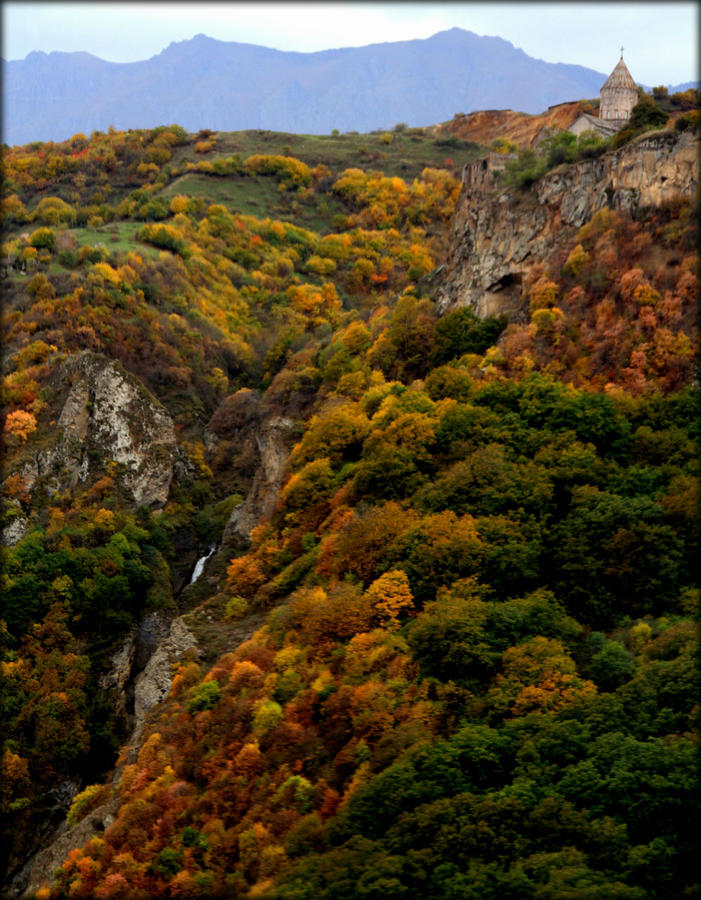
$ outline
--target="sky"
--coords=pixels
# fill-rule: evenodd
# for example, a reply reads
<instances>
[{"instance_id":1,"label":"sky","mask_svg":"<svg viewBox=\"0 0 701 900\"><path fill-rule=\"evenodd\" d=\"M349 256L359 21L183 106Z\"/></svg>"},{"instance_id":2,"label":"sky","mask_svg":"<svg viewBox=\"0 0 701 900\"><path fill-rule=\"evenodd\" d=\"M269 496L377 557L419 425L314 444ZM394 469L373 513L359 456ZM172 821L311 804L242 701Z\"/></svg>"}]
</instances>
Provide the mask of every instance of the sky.
<instances>
[{"instance_id":1,"label":"sky","mask_svg":"<svg viewBox=\"0 0 701 900\"><path fill-rule=\"evenodd\" d=\"M533 57L550 62L577 63L608 75L617 62L623 45L626 63L636 81L648 86L676 84L698 78L698 14L695 2L556 2L534 3L518 0L511 2L338 2L156 2L25 2L3 2L3 59L23 59L30 51L86 51L111 62L127 62L150 58L175 41L187 40L200 33L219 40L251 43L282 50L305 52L393 41L421 39L455 26L483 35L502 37Z\"/></svg>"}]
</instances>

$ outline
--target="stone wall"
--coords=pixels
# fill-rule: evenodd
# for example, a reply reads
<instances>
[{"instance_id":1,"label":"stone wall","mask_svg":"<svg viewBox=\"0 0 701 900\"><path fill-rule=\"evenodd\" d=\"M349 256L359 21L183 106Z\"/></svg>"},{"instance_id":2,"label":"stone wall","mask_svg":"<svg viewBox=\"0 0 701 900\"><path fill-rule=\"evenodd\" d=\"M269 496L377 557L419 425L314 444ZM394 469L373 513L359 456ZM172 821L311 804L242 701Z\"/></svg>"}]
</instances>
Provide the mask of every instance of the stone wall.
<instances>
[{"instance_id":1,"label":"stone wall","mask_svg":"<svg viewBox=\"0 0 701 900\"><path fill-rule=\"evenodd\" d=\"M601 93L600 114L600 118L605 121L608 120L622 120L627 121L630 117L632 110L638 101L638 95L637 90L623 87L617 87L615 88L609 88Z\"/></svg>"}]
</instances>

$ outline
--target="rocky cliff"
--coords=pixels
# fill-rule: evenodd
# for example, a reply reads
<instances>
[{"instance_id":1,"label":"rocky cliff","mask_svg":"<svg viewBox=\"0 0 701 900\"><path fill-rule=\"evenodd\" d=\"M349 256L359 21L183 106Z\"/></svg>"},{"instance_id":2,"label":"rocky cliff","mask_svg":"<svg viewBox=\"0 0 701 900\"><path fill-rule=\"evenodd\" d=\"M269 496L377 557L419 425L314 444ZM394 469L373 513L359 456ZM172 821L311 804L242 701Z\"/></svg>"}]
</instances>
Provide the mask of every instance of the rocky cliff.
<instances>
[{"instance_id":1,"label":"rocky cliff","mask_svg":"<svg viewBox=\"0 0 701 900\"><path fill-rule=\"evenodd\" d=\"M487 158L478 160L464 168L462 189L455 215L450 251L438 297L439 307L443 313L455 307L468 306L480 316L505 314L516 322L525 316L521 284L531 267L602 208L609 207L634 216L646 208L657 207L680 198L693 198L697 192L699 136L690 132L666 131L644 134L619 149L595 158L557 167L546 173L527 194L501 188Z\"/></svg>"},{"instance_id":2,"label":"rocky cliff","mask_svg":"<svg viewBox=\"0 0 701 900\"><path fill-rule=\"evenodd\" d=\"M227 551L246 545L252 528L272 513L285 472L285 468L291 448L297 438L297 420L299 409L287 410L285 402L263 401L257 393L246 387L225 399L207 424L204 435L208 461L216 470L224 467L234 475L236 487L246 498L233 509L222 536Z\"/></svg>"},{"instance_id":3,"label":"rocky cliff","mask_svg":"<svg viewBox=\"0 0 701 900\"><path fill-rule=\"evenodd\" d=\"M255 473L251 487L244 502L233 510L224 532L224 539L233 538L247 540L251 530L260 520L269 516L273 511L283 479L288 456L296 434L295 422L291 419L283 416L273 416L263 421L255 433L255 439L260 461Z\"/></svg>"},{"instance_id":4,"label":"rocky cliff","mask_svg":"<svg viewBox=\"0 0 701 900\"><path fill-rule=\"evenodd\" d=\"M109 463L113 464L115 478L126 495L136 504L158 509L165 505L175 471L185 472L189 464L177 447L173 422L167 411L136 377L126 372L119 363L99 354L86 351L68 357L57 370L55 377L55 404L57 415L48 444L39 449L23 462L20 470L27 492L39 486L51 495L89 484ZM19 517L3 533L3 543L12 545L22 538L29 522Z\"/></svg>"},{"instance_id":5,"label":"rocky cliff","mask_svg":"<svg viewBox=\"0 0 701 900\"><path fill-rule=\"evenodd\" d=\"M156 610L145 615L138 627L133 629L111 658L109 670L100 678L100 686L112 691L117 703L122 705L124 713L130 717L132 741L136 741L141 734L147 714L169 691L172 681L174 664L189 653L199 655L195 639L180 617L173 618L163 611Z\"/></svg>"}]
</instances>

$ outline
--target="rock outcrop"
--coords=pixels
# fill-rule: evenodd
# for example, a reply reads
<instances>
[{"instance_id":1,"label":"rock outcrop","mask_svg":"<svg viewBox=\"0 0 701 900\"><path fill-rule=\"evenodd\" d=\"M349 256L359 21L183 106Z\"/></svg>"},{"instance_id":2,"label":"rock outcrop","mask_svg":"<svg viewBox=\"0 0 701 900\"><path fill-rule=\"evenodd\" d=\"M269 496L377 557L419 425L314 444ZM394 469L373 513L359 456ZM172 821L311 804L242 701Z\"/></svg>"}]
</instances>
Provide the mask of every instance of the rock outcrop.
<instances>
[{"instance_id":1,"label":"rock outcrop","mask_svg":"<svg viewBox=\"0 0 701 900\"><path fill-rule=\"evenodd\" d=\"M166 634L158 643L145 666L136 679L134 685L134 705L135 733L140 735L148 713L169 693L173 677L173 666L188 654L199 655L199 650L194 636L184 623L181 617L177 617L171 622Z\"/></svg>"},{"instance_id":2,"label":"rock outcrop","mask_svg":"<svg viewBox=\"0 0 701 900\"><path fill-rule=\"evenodd\" d=\"M29 520L26 516L19 514L10 520L3 528L0 543L5 546L13 546L21 540L27 532L30 524Z\"/></svg>"},{"instance_id":3,"label":"rock outcrop","mask_svg":"<svg viewBox=\"0 0 701 900\"><path fill-rule=\"evenodd\" d=\"M595 158L557 167L546 173L526 195L499 188L487 160L479 160L465 167L462 189L455 215L451 248L438 297L439 308L443 313L457 307L468 306L479 316L504 314L516 322L526 314L520 284L533 264L543 258L602 208L607 207L635 216L639 211L675 200L695 197L698 178L699 137L691 132L665 131L645 134L616 150Z\"/></svg>"},{"instance_id":4,"label":"rock outcrop","mask_svg":"<svg viewBox=\"0 0 701 900\"><path fill-rule=\"evenodd\" d=\"M130 681L132 677L137 646L137 628L134 627L111 657L108 670L99 678L99 686L103 689L109 691L114 699L116 717L126 723L130 714L129 708L132 704L128 701L128 693Z\"/></svg>"},{"instance_id":5,"label":"rock outcrop","mask_svg":"<svg viewBox=\"0 0 701 900\"><path fill-rule=\"evenodd\" d=\"M174 665L189 653L199 657L200 651L194 636L180 617L173 618L163 611L154 611L145 615L138 627L133 628L121 645L112 655L109 668L100 680L100 687L113 691L119 711L130 718L133 744L135 734L140 736L147 714L168 694L172 682Z\"/></svg>"},{"instance_id":6,"label":"rock outcrop","mask_svg":"<svg viewBox=\"0 0 701 900\"><path fill-rule=\"evenodd\" d=\"M64 395L50 445L37 452L20 470L28 491L42 478L49 493L65 491L87 481L108 462L116 463L115 476L121 487L137 503L156 509L163 507L166 502L175 469L187 467L176 445L174 425L168 412L137 378L126 372L120 363L98 354L85 351L68 357L56 373L57 394Z\"/></svg>"},{"instance_id":7,"label":"rock outcrop","mask_svg":"<svg viewBox=\"0 0 701 900\"><path fill-rule=\"evenodd\" d=\"M224 539L236 539L246 541L252 528L262 519L268 517L274 509L282 483L288 457L296 435L296 426L294 420L283 416L273 416L263 421L255 433L255 439L260 458L260 463L255 473L251 487L244 502L233 510L224 532Z\"/></svg>"}]
</instances>

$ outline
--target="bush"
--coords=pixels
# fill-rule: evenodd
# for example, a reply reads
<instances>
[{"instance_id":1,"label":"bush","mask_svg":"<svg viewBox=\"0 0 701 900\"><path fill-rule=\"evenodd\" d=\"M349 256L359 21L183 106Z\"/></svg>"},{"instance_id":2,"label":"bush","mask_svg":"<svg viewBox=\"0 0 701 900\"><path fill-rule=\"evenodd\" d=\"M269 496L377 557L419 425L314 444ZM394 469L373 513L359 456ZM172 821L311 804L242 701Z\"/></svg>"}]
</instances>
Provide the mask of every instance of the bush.
<instances>
[{"instance_id":1,"label":"bush","mask_svg":"<svg viewBox=\"0 0 701 900\"><path fill-rule=\"evenodd\" d=\"M611 146L610 142L593 132L588 131L577 137L569 131L558 131L541 142L536 149L521 150L515 159L508 160L500 178L506 186L521 190L528 190L547 170L564 163L571 163L583 158L598 156Z\"/></svg>"},{"instance_id":2,"label":"bush","mask_svg":"<svg viewBox=\"0 0 701 900\"><path fill-rule=\"evenodd\" d=\"M52 252L55 248L56 244L56 234L52 229L44 227L40 227L33 232L29 239L30 244L37 249L44 248Z\"/></svg>"},{"instance_id":3,"label":"bush","mask_svg":"<svg viewBox=\"0 0 701 900\"><path fill-rule=\"evenodd\" d=\"M226 176L239 173L244 171L239 154L223 158L215 159L212 164L214 174L218 176Z\"/></svg>"},{"instance_id":4,"label":"bush","mask_svg":"<svg viewBox=\"0 0 701 900\"><path fill-rule=\"evenodd\" d=\"M239 595L233 595L225 605L224 615L226 619L234 620L242 618L246 613L248 609L248 604L246 600Z\"/></svg>"},{"instance_id":5,"label":"bush","mask_svg":"<svg viewBox=\"0 0 701 900\"><path fill-rule=\"evenodd\" d=\"M80 261L78 254L73 249L64 249L58 255L58 261L64 267L72 269L77 267Z\"/></svg>"},{"instance_id":6,"label":"bush","mask_svg":"<svg viewBox=\"0 0 701 900\"><path fill-rule=\"evenodd\" d=\"M507 324L505 317L488 317L480 320L467 306L452 311L436 322L434 334L434 344L431 361L435 365L440 365L468 353L482 354L495 343Z\"/></svg>"},{"instance_id":7,"label":"bush","mask_svg":"<svg viewBox=\"0 0 701 900\"><path fill-rule=\"evenodd\" d=\"M151 244L157 247L170 250L184 256L187 251L185 242L176 230L169 226L162 225L158 226L145 225L136 234L137 239Z\"/></svg>"},{"instance_id":8,"label":"bush","mask_svg":"<svg viewBox=\"0 0 701 900\"><path fill-rule=\"evenodd\" d=\"M629 128L636 129L646 130L664 127L670 116L659 108L654 101L649 95L643 94L634 108L633 108L629 122Z\"/></svg>"},{"instance_id":9,"label":"bush","mask_svg":"<svg viewBox=\"0 0 701 900\"><path fill-rule=\"evenodd\" d=\"M92 810L106 800L109 793L109 787L102 784L93 784L88 786L74 797L67 815L67 822L70 826L74 825L83 818Z\"/></svg>"},{"instance_id":10,"label":"bush","mask_svg":"<svg viewBox=\"0 0 701 900\"><path fill-rule=\"evenodd\" d=\"M192 713L213 708L218 701L220 694L220 685L216 680L212 680L201 683L195 690L188 706L188 711Z\"/></svg>"},{"instance_id":11,"label":"bush","mask_svg":"<svg viewBox=\"0 0 701 900\"><path fill-rule=\"evenodd\" d=\"M615 150L622 146L631 140L638 132L634 129L630 127L626 127L615 134L611 139L611 147Z\"/></svg>"},{"instance_id":12,"label":"bush","mask_svg":"<svg viewBox=\"0 0 701 900\"><path fill-rule=\"evenodd\" d=\"M547 166L545 160L534 151L529 149L521 151L516 159L508 160L501 176L501 180L506 186L520 190L527 190L545 173Z\"/></svg>"},{"instance_id":13,"label":"bush","mask_svg":"<svg viewBox=\"0 0 701 900\"><path fill-rule=\"evenodd\" d=\"M577 159L593 158L598 156L605 152L610 146L610 142L594 131L586 131L579 136L577 146Z\"/></svg>"},{"instance_id":14,"label":"bush","mask_svg":"<svg viewBox=\"0 0 701 900\"><path fill-rule=\"evenodd\" d=\"M564 162L572 162L576 157L576 152L577 138L572 132L564 131L556 134L544 141L544 146L548 168L554 167Z\"/></svg>"},{"instance_id":15,"label":"bush","mask_svg":"<svg viewBox=\"0 0 701 900\"><path fill-rule=\"evenodd\" d=\"M158 859L158 870L162 876L168 879L172 878L180 871L182 864L182 853L170 847L165 847L160 853Z\"/></svg>"},{"instance_id":16,"label":"bush","mask_svg":"<svg viewBox=\"0 0 701 900\"><path fill-rule=\"evenodd\" d=\"M169 213L169 206L163 198L154 198L154 199L140 205L134 213L135 218L141 220L152 220L159 221L168 217Z\"/></svg>"},{"instance_id":17,"label":"bush","mask_svg":"<svg viewBox=\"0 0 701 900\"><path fill-rule=\"evenodd\" d=\"M685 109L690 109L701 105L701 91L692 88L682 92L676 92L669 97L670 102L675 106Z\"/></svg>"},{"instance_id":18,"label":"bush","mask_svg":"<svg viewBox=\"0 0 701 900\"><path fill-rule=\"evenodd\" d=\"M50 226L56 226L64 223L69 224L73 222L75 218L75 209L59 197L46 197L39 201L33 216L34 219Z\"/></svg>"},{"instance_id":19,"label":"bush","mask_svg":"<svg viewBox=\"0 0 701 900\"><path fill-rule=\"evenodd\" d=\"M686 113L676 120L674 124L675 129L679 131L684 131L688 129L697 130L701 130L701 111L696 110L691 112Z\"/></svg>"},{"instance_id":20,"label":"bush","mask_svg":"<svg viewBox=\"0 0 701 900\"><path fill-rule=\"evenodd\" d=\"M502 154L510 154L518 151L518 145L514 142L504 137L499 137L492 142L490 149L494 152Z\"/></svg>"},{"instance_id":21,"label":"bush","mask_svg":"<svg viewBox=\"0 0 701 900\"><path fill-rule=\"evenodd\" d=\"M290 186L309 186L312 182L312 176L309 167L303 162L293 157L277 155L268 155L254 154L247 159L245 163L246 168L252 172L257 174L277 176L277 180Z\"/></svg>"}]
</instances>

